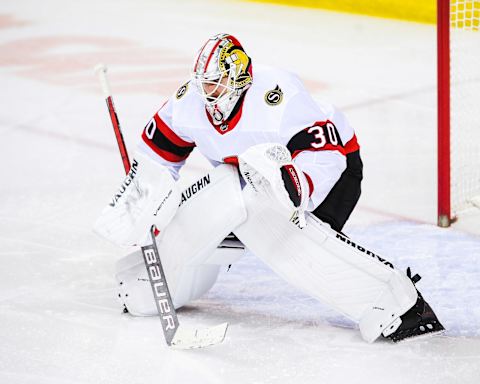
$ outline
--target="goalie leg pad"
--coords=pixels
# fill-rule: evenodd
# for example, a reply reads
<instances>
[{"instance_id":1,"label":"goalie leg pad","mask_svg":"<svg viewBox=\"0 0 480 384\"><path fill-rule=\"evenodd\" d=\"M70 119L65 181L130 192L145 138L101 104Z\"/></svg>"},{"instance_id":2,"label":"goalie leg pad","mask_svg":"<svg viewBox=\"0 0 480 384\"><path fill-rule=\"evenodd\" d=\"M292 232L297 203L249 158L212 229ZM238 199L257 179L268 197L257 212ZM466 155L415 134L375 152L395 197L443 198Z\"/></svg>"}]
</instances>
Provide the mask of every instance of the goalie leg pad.
<instances>
[{"instance_id":1,"label":"goalie leg pad","mask_svg":"<svg viewBox=\"0 0 480 384\"><path fill-rule=\"evenodd\" d=\"M240 257L243 253L243 249L234 249L228 256L224 252L218 255L217 247L233 230L246 219L246 212L243 202L238 172L234 166L225 164L219 166L195 182L184 190L181 195L181 204L174 217L157 238L157 246L166 278L175 307L179 307L199 297L209 289L215 282L221 264L228 264ZM134 266L135 262L126 262L119 262L118 269L118 279L129 286L129 298L132 294L132 288L136 281L141 281L143 274ZM146 288L143 292L151 302L151 289L147 279L144 283ZM157 313L152 302L151 306L152 314ZM136 302L143 303L138 298ZM128 265L133 266L129 271ZM140 310L144 306L139 304ZM127 304L128 309L132 312Z\"/></svg>"},{"instance_id":2,"label":"goalie leg pad","mask_svg":"<svg viewBox=\"0 0 480 384\"><path fill-rule=\"evenodd\" d=\"M361 335L367 342L372 342L379 337L383 330L414 305L417 298L416 290L410 279L394 269L393 265L379 256L338 233L332 230L311 214L307 214L307 224L303 229L289 221L289 214L265 194L253 191L249 186L242 191L249 218L234 231L244 245L288 282L339 311L360 324Z\"/></svg>"},{"instance_id":3,"label":"goalie leg pad","mask_svg":"<svg viewBox=\"0 0 480 384\"><path fill-rule=\"evenodd\" d=\"M359 328L364 339L369 342L373 342L382 334L387 335L392 333L400 326L401 322L400 316L407 312L415 303L418 295L410 279L403 273L398 270L393 270L392 275L388 283L387 287L375 301L366 309L359 322Z\"/></svg>"},{"instance_id":4,"label":"goalie leg pad","mask_svg":"<svg viewBox=\"0 0 480 384\"><path fill-rule=\"evenodd\" d=\"M116 264L116 277L118 292L118 297L121 303L125 306L129 313L135 316L157 316L158 312L155 303L152 299L152 292L144 262L141 250L137 250L121 259ZM173 298L174 307L178 308L200 297L208 291L214 284L216 280L220 269L220 265L205 264L204 265L186 266L178 277L175 294Z\"/></svg>"}]
</instances>

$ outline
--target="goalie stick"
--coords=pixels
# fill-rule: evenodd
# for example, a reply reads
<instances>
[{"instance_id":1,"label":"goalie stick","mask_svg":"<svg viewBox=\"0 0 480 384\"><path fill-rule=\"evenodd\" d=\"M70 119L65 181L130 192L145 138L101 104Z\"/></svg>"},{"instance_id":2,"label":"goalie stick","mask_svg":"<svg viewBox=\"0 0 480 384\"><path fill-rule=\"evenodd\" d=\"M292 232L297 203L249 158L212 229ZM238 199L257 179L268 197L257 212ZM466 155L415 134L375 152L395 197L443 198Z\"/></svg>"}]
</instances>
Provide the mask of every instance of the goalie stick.
<instances>
[{"instance_id":1,"label":"goalie stick","mask_svg":"<svg viewBox=\"0 0 480 384\"><path fill-rule=\"evenodd\" d=\"M114 131L116 138L118 146L122 159L126 174L130 171L130 167L131 167L128 155L120 125L112 97L111 92L106 73L108 68L103 64L99 64L95 67L95 71L99 78L101 86L106 102Z\"/></svg>"},{"instance_id":2,"label":"goalie stick","mask_svg":"<svg viewBox=\"0 0 480 384\"><path fill-rule=\"evenodd\" d=\"M156 231L155 226L152 225L150 232L152 243L153 244L141 247L142 252L153 295L162 326L163 331L167 345L179 349L186 349L201 348L222 343L225 337L228 326L228 323L223 323L219 325L203 329L187 329L179 324L178 318L173 303L162 266L155 239ZM99 78L103 93L105 97L108 109L125 170L127 174L130 170L130 163L127 150L120 127L107 77L107 68L104 64L100 64L95 67L95 71Z\"/></svg>"},{"instance_id":3,"label":"goalie stick","mask_svg":"<svg viewBox=\"0 0 480 384\"><path fill-rule=\"evenodd\" d=\"M224 339L228 323L224 323L217 326L201 330L186 329L180 325L178 319L168 287L156 244L155 237L155 228L153 225L150 231L152 241L151 245L141 247L144 260L147 270L156 306L162 323L165 339L168 345L180 349L188 349L204 347L221 343Z\"/></svg>"}]
</instances>

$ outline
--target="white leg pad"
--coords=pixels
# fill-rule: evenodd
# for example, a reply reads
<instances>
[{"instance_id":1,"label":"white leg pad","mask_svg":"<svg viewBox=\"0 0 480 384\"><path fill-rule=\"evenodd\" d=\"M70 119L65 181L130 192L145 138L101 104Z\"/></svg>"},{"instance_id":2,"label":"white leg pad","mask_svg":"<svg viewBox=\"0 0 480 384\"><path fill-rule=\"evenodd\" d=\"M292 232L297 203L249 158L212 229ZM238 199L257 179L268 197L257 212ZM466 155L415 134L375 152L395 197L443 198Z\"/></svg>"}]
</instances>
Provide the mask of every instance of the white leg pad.
<instances>
[{"instance_id":1,"label":"white leg pad","mask_svg":"<svg viewBox=\"0 0 480 384\"><path fill-rule=\"evenodd\" d=\"M289 221L289 215L278 208L278 203L259 193L255 193L251 188L246 187L243 192L248 218L234 232L244 245L288 282L360 323L360 330L364 339L372 343L382 332L388 326L415 304L417 293L413 284L405 275L394 269L392 265L372 252L339 235L312 215L307 214L307 225L302 229Z\"/></svg>"},{"instance_id":2,"label":"white leg pad","mask_svg":"<svg viewBox=\"0 0 480 384\"><path fill-rule=\"evenodd\" d=\"M115 276L118 286L118 292L120 303L125 304L130 314L137 316L154 316L158 315L157 309L154 301L152 297L152 293L141 250L138 250L121 259L117 263L116 268L117 272ZM173 299L175 308L179 308L187 303L200 297L208 291L214 284L216 280L220 269L220 265L207 264L202 265L185 266L177 278L176 290Z\"/></svg>"},{"instance_id":3,"label":"white leg pad","mask_svg":"<svg viewBox=\"0 0 480 384\"><path fill-rule=\"evenodd\" d=\"M217 251L217 247L232 231L236 227L246 219L246 212L243 201L238 172L234 166L224 164L219 166L197 181L182 192L182 203L171 222L157 237L157 246L175 308L178 308L199 297L209 290L216 280L222 260L222 254L226 265L243 255L243 250L228 255ZM140 252L136 252L117 262L117 280L123 282L120 293L130 313L137 315L153 315L157 313L154 303L150 286Z\"/></svg>"}]
</instances>

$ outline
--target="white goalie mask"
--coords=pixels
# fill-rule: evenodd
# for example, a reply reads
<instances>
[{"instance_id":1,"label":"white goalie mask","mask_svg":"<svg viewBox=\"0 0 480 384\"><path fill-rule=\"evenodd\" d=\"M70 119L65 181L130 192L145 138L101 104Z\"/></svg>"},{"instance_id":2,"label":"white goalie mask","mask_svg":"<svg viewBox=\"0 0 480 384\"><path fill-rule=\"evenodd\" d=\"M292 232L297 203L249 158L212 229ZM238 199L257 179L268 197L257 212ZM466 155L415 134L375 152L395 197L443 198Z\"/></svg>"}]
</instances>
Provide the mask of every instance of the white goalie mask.
<instances>
[{"instance_id":1,"label":"white goalie mask","mask_svg":"<svg viewBox=\"0 0 480 384\"><path fill-rule=\"evenodd\" d=\"M226 34L219 34L209 39L200 50L195 59L192 77L195 85L198 91L203 98L208 112L216 125L222 124L228 119L242 95L252 84L252 78L251 59L245 52L239 41L233 36Z\"/></svg>"}]
</instances>

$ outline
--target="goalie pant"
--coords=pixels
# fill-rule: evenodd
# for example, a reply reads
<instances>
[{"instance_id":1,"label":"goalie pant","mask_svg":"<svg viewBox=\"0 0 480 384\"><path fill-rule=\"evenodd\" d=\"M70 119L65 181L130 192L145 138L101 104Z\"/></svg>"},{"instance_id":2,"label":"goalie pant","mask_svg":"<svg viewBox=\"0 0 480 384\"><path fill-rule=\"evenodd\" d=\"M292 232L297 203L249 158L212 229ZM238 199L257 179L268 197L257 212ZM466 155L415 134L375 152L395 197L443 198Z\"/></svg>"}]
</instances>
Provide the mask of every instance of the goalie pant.
<instances>
[{"instance_id":1,"label":"goalie pant","mask_svg":"<svg viewBox=\"0 0 480 384\"><path fill-rule=\"evenodd\" d=\"M208 183L182 203L173 219L156 240L174 302L177 308L201 296L214 284L221 264L230 264L244 252L240 249L232 258L223 259L216 247L232 230L250 251L266 263L285 280L332 307L358 323L363 338L370 343L386 331L393 332L400 324L400 317L416 303L417 292L411 280L387 261L335 232L312 215L307 213L306 227L300 228L289 220L289 214L280 209L270 195L255 191L248 185L242 191L237 169L233 166L225 164L219 166L207 175ZM121 283L120 294L128 310L134 315L156 315L156 310L151 298L151 291L141 259L134 253L119 261L117 265L117 280ZM200 226L192 217L204 219Z\"/></svg>"}]
</instances>

